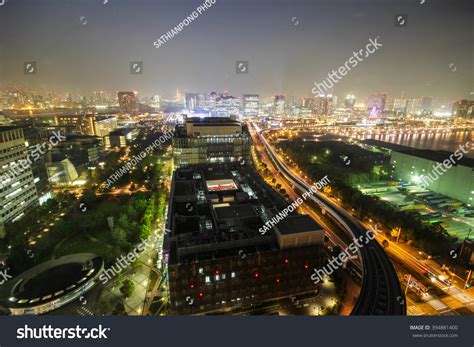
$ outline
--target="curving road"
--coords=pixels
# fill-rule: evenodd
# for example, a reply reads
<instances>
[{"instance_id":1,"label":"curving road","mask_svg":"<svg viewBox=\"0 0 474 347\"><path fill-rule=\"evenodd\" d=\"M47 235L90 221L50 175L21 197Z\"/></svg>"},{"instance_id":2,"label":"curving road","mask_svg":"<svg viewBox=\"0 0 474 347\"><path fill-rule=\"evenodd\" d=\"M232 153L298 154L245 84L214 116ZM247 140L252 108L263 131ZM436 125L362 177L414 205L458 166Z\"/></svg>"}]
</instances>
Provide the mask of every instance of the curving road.
<instances>
[{"instance_id":1,"label":"curving road","mask_svg":"<svg viewBox=\"0 0 474 347\"><path fill-rule=\"evenodd\" d=\"M370 240L370 242L359 249L360 253L360 257L363 267L363 277L361 293L351 315L406 315L406 305L405 296L402 290L395 270L388 257L376 240ZM311 199L326 210L329 216L336 222L354 239L366 234L365 228L352 217L343 209L332 202L322 195L318 193L311 196ZM256 130L270 157L283 176L303 192L309 190L310 186L291 171L283 161L278 156L257 127L255 125Z\"/></svg>"}]
</instances>

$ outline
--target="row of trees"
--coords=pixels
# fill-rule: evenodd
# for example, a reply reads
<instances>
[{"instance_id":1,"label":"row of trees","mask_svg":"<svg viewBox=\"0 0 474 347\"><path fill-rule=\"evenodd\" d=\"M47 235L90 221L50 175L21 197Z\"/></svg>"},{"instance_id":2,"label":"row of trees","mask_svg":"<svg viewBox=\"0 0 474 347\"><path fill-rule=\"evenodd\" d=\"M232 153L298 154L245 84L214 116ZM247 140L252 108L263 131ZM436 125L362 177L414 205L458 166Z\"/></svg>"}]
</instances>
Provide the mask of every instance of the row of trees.
<instances>
[{"instance_id":1,"label":"row of trees","mask_svg":"<svg viewBox=\"0 0 474 347\"><path fill-rule=\"evenodd\" d=\"M416 212L404 211L399 210L388 202L383 201L376 197L365 195L358 190L350 186L343 182L337 180L331 183L332 193L337 197L354 208L361 218L379 221L382 226L389 230L393 229L402 228L401 240L413 241L414 246L430 254L439 254L448 252L453 246L455 239L451 238L443 228L437 224L431 224L422 220Z\"/></svg>"},{"instance_id":2,"label":"row of trees","mask_svg":"<svg viewBox=\"0 0 474 347\"><path fill-rule=\"evenodd\" d=\"M378 220L387 230L402 228L401 240L413 241L415 247L419 248L431 254L438 254L449 251L453 246L454 241L440 225L427 223L417 213L408 211L401 211L389 203L381 200L379 198L362 194L358 189L351 187L357 182L365 182L389 179L388 157L381 153L374 153L364 150L357 146L348 145L340 142L305 142L299 140L290 142L283 142L279 145L301 168L307 175L315 179L327 174L331 179L331 193L356 210L360 218ZM346 160L340 158L347 156ZM378 166L381 170L375 170Z\"/></svg>"}]
</instances>

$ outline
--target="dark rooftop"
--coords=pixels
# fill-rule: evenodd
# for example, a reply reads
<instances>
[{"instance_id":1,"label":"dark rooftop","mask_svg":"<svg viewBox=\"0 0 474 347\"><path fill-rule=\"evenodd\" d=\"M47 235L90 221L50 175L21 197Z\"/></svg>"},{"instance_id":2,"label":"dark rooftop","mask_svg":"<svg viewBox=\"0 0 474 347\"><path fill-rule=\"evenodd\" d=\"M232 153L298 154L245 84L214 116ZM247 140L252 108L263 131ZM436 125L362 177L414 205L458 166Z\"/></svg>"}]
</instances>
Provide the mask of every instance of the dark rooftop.
<instances>
[{"instance_id":1,"label":"dark rooftop","mask_svg":"<svg viewBox=\"0 0 474 347\"><path fill-rule=\"evenodd\" d=\"M282 234L286 235L290 234L308 232L316 230L321 230L324 228L314 221L310 216L306 215L292 215L294 216L289 216L284 219L278 223L276 227L280 232Z\"/></svg>"},{"instance_id":2,"label":"dark rooftop","mask_svg":"<svg viewBox=\"0 0 474 347\"><path fill-rule=\"evenodd\" d=\"M217 123L223 125L230 123L240 125L240 123L238 120L232 119L229 117L190 117L186 119L186 122L188 122L196 124L202 124L206 125L209 123Z\"/></svg>"},{"instance_id":3,"label":"dark rooftop","mask_svg":"<svg viewBox=\"0 0 474 347\"><path fill-rule=\"evenodd\" d=\"M237 255L239 249L245 248L247 254L278 248L278 244L274 233L260 234L259 229L264 223L266 209L267 216L272 214L271 209L281 210L288 204L271 190L251 167L246 167L234 162L233 164L196 165L176 170L173 177L168 215L167 227L170 231L165 238L165 249L169 250L169 263L185 263L199 260L216 258ZM235 184L237 189L225 191L208 192L206 184L210 180L232 180ZM245 190L254 192L252 199Z\"/></svg>"},{"instance_id":4,"label":"dark rooftop","mask_svg":"<svg viewBox=\"0 0 474 347\"><path fill-rule=\"evenodd\" d=\"M368 139L363 141L362 142L368 145L383 147L391 150L397 152L417 157L424 159L442 163L444 160L449 159L449 157L453 152L444 151L440 150L436 150L418 149L410 147L372 139ZM456 160L457 164L469 167L474 168L474 159L463 156L460 160ZM468 147L467 150L471 150Z\"/></svg>"},{"instance_id":5,"label":"dark rooftop","mask_svg":"<svg viewBox=\"0 0 474 347\"><path fill-rule=\"evenodd\" d=\"M221 219L226 219L241 218L252 217L257 216L257 214L251 205L245 204L247 205L238 205L222 207L216 207L215 210L218 218Z\"/></svg>"},{"instance_id":6,"label":"dark rooftop","mask_svg":"<svg viewBox=\"0 0 474 347\"><path fill-rule=\"evenodd\" d=\"M94 254L86 253L79 253L64 256L60 258L47 261L31 268L21 274L10 280L2 290L0 295L5 306L10 307L27 307L36 305L55 300L66 294L77 290L82 287L86 287L91 280L102 271L103 265L103 261L101 257ZM17 298L14 301L10 300L11 297Z\"/></svg>"},{"instance_id":7,"label":"dark rooftop","mask_svg":"<svg viewBox=\"0 0 474 347\"><path fill-rule=\"evenodd\" d=\"M115 130L114 130L109 133L109 137L110 135L115 136L120 135L124 135L133 131L135 129L133 128L120 128Z\"/></svg>"}]
</instances>

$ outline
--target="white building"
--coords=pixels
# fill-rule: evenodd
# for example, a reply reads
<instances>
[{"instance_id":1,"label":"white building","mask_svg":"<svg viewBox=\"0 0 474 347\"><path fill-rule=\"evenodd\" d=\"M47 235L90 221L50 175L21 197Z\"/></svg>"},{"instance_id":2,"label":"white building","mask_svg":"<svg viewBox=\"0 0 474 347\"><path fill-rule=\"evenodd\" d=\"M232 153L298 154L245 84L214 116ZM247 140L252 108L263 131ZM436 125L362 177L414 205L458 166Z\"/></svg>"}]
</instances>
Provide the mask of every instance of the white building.
<instances>
[{"instance_id":1,"label":"white building","mask_svg":"<svg viewBox=\"0 0 474 347\"><path fill-rule=\"evenodd\" d=\"M253 118L257 117L259 112L259 95L257 94L244 94L242 98L243 108L243 113L244 117Z\"/></svg>"},{"instance_id":2,"label":"white building","mask_svg":"<svg viewBox=\"0 0 474 347\"><path fill-rule=\"evenodd\" d=\"M0 127L0 238L2 235L3 224L19 219L30 206L38 203L38 198L31 167L31 159L28 153L22 129L13 127Z\"/></svg>"}]
</instances>

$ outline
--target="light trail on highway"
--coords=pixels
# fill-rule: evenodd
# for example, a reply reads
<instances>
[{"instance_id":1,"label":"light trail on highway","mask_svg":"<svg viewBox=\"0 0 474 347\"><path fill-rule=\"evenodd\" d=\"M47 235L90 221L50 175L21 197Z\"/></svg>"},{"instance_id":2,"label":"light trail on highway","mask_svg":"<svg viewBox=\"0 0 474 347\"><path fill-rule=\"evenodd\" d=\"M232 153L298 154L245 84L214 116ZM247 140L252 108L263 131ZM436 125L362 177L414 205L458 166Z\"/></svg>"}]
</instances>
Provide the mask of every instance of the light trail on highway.
<instances>
[{"instance_id":1,"label":"light trail on highway","mask_svg":"<svg viewBox=\"0 0 474 347\"><path fill-rule=\"evenodd\" d=\"M363 280L361 293L351 315L406 315L406 305L405 296L401 288L397 275L393 266L380 245L374 239L360 249L360 256L363 267ZM311 196L312 200L327 211L328 215L348 233L352 238L356 238L364 234L366 231L361 224L356 221L345 211L320 194L318 193ZM308 190L310 185L296 175L282 161L262 134L260 129L254 124L252 124L271 159L284 177L302 191Z\"/></svg>"}]
</instances>

